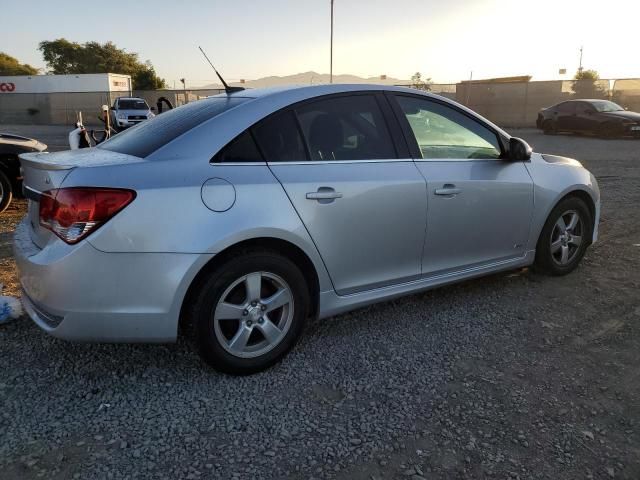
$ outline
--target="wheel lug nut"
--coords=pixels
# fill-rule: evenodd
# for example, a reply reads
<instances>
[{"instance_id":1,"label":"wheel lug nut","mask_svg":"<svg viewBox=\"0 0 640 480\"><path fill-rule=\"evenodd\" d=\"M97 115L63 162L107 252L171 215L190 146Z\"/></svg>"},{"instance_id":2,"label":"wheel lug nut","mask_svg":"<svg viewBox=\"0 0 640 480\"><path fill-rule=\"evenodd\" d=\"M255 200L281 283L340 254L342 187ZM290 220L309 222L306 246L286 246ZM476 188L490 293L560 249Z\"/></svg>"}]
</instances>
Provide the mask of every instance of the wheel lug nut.
<instances>
[{"instance_id":1,"label":"wheel lug nut","mask_svg":"<svg viewBox=\"0 0 640 480\"><path fill-rule=\"evenodd\" d=\"M257 304L257 302L256 301L252 301L251 304L252 306L256 306Z\"/></svg>"},{"instance_id":2,"label":"wheel lug nut","mask_svg":"<svg viewBox=\"0 0 640 480\"><path fill-rule=\"evenodd\" d=\"M266 306L264 305L262 305L261 308L262 311L265 311L266 310Z\"/></svg>"},{"instance_id":3,"label":"wheel lug nut","mask_svg":"<svg viewBox=\"0 0 640 480\"><path fill-rule=\"evenodd\" d=\"M247 326L250 327L251 327L252 323L251 319L250 321L249 319L246 323Z\"/></svg>"},{"instance_id":4,"label":"wheel lug nut","mask_svg":"<svg viewBox=\"0 0 640 480\"><path fill-rule=\"evenodd\" d=\"M264 322L264 318L262 317L260 317L258 322L260 323L258 324L263 324Z\"/></svg>"},{"instance_id":5,"label":"wheel lug nut","mask_svg":"<svg viewBox=\"0 0 640 480\"><path fill-rule=\"evenodd\" d=\"M244 316L248 315L248 310L244 309L246 310L243 310L242 315Z\"/></svg>"}]
</instances>

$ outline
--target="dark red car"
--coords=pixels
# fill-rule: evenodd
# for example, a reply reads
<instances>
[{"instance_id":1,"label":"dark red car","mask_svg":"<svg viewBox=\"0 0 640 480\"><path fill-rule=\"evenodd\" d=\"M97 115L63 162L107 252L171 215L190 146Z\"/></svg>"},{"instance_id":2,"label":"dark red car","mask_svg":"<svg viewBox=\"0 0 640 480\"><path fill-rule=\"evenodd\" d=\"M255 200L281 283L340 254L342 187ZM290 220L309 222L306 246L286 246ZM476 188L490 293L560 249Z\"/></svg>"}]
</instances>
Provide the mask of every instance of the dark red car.
<instances>
[{"instance_id":1,"label":"dark red car","mask_svg":"<svg viewBox=\"0 0 640 480\"><path fill-rule=\"evenodd\" d=\"M614 137L629 136L640 137L640 113L628 111L615 103L607 100L589 99L582 100L569 100L539 111L536 124L538 128L543 130L545 134L553 134L561 132L582 133L588 133L610 138Z\"/></svg>"}]
</instances>

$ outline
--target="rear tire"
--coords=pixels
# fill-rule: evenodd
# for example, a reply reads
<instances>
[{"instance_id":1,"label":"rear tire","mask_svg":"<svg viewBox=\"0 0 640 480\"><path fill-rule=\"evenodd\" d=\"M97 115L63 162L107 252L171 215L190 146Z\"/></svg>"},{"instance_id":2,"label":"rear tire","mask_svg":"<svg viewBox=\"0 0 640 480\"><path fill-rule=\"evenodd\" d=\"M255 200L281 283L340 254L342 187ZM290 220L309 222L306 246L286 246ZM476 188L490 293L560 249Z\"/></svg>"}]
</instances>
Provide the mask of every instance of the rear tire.
<instances>
[{"instance_id":1,"label":"rear tire","mask_svg":"<svg viewBox=\"0 0 640 480\"><path fill-rule=\"evenodd\" d=\"M9 205L12 199L13 194L12 190L12 186L10 180L4 172L0 171L0 213L4 211Z\"/></svg>"},{"instance_id":2,"label":"rear tire","mask_svg":"<svg viewBox=\"0 0 640 480\"><path fill-rule=\"evenodd\" d=\"M583 200L577 197L568 197L560 202L551 212L544 226L539 238L536 249L536 255L533 267L537 271L556 276L565 275L573 271L580 262L592 238L593 222L589 209Z\"/></svg>"},{"instance_id":3,"label":"rear tire","mask_svg":"<svg viewBox=\"0 0 640 480\"><path fill-rule=\"evenodd\" d=\"M245 375L262 371L279 361L295 344L303 331L309 311L309 291L304 275L292 261L276 252L260 250L250 250L240 256L233 257L218 268L201 286L192 310L197 345L202 358L215 369L230 374Z\"/></svg>"},{"instance_id":4,"label":"rear tire","mask_svg":"<svg viewBox=\"0 0 640 480\"><path fill-rule=\"evenodd\" d=\"M545 120L542 125L543 133L546 135L555 135L558 133L556 124L551 120Z\"/></svg>"}]
</instances>

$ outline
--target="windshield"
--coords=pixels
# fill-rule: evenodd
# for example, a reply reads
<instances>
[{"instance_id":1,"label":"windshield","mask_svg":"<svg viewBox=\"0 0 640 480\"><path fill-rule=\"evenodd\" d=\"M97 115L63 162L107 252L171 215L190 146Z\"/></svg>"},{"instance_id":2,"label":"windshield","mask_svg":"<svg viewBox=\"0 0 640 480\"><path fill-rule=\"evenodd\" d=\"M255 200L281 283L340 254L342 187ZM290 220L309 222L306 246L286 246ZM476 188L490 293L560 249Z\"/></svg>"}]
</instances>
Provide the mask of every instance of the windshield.
<instances>
[{"instance_id":1,"label":"windshield","mask_svg":"<svg viewBox=\"0 0 640 480\"><path fill-rule=\"evenodd\" d=\"M599 112L608 112L621 111L625 109L613 102L609 101L603 101L595 101L591 103L595 109Z\"/></svg>"},{"instance_id":2,"label":"windshield","mask_svg":"<svg viewBox=\"0 0 640 480\"><path fill-rule=\"evenodd\" d=\"M218 115L248 100L248 98L231 98L225 97L213 97L196 101L168 111L154 117L112 137L107 141L97 147L112 151L144 158L189 130Z\"/></svg>"},{"instance_id":3,"label":"windshield","mask_svg":"<svg viewBox=\"0 0 640 480\"><path fill-rule=\"evenodd\" d=\"M118 104L118 108L122 110L149 110L149 107L145 100L140 100L128 99L126 100L119 100Z\"/></svg>"}]
</instances>

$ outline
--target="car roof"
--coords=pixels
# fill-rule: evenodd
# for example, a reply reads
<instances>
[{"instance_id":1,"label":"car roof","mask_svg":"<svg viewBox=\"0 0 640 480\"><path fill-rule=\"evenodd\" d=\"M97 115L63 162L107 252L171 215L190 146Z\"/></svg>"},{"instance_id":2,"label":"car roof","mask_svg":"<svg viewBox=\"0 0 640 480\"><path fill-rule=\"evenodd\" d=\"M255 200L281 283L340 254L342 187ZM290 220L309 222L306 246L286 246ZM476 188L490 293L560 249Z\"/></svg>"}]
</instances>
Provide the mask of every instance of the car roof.
<instances>
[{"instance_id":1,"label":"car roof","mask_svg":"<svg viewBox=\"0 0 640 480\"><path fill-rule=\"evenodd\" d=\"M323 95L339 93L345 93L361 91L398 91L412 93L429 93L415 89L404 87L373 84L322 84L320 85L298 85L280 86L242 90L229 93L221 93L212 97L221 97L225 96L241 98L250 98L255 99L273 95L284 96L295 93L295 97L305 96L307 93L309 98Z\"/></svg>"},{"instance_id":2,"label":"car roof","mask_svg":"<svg viewBox=\"0 0 640 480\"><path fill-rule=\"evenodd\" d=\"M572 100L567 100L567 102L595 102L610 101L607 99L570 99ZM560 103L564 103L566 102L562 102Z\"/></svg>"}]
</instances>

